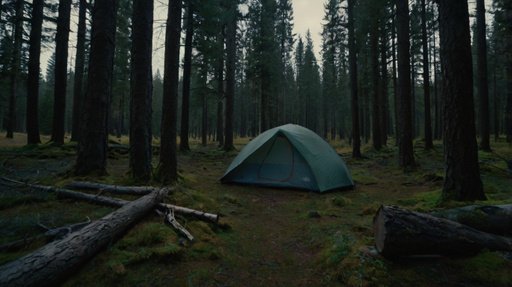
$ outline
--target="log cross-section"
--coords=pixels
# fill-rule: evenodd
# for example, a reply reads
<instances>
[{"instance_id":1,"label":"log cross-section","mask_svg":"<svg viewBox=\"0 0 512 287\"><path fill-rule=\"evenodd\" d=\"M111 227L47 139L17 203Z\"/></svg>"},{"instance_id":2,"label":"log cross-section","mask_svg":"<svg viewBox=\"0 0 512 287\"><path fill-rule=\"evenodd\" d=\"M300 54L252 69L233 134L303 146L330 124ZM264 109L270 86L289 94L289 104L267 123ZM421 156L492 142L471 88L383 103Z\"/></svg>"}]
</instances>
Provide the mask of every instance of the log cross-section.
<instances>
[{"instance_id":1,"label":"log cross-section","mask_svg":"<svg viewBox=\"0 0 512 287\"><path fill-rule=\"evenodd\" d=\"M127 203L117 210L75 232L71 233L62 239L48 244L32 253L0 267L0 286L53 286L59 283L75 269L123 234L131 225L153 209L164 196L166 189L160 189L132 202Z\"/></svg>"}]
</instances>

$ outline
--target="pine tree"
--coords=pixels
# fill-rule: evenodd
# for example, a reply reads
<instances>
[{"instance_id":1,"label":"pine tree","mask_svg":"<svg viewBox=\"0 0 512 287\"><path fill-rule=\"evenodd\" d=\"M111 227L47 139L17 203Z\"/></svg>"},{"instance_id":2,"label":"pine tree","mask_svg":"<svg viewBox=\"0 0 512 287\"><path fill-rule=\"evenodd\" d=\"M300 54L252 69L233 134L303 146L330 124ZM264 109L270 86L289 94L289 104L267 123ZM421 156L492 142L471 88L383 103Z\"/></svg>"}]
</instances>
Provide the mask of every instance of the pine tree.
<instances>
[{"instance_id":1,"label":"pine tree","mask_svg":"<svg viewBox=\"0 0 512 287\"><path fill-rule=\"evenodd\" d=\"M467 0L439 0L439 9L441 57L443 71L443 82L444 116L445 121L443 141L446 164L445 177L443 189L443 198L459 200L480 200L485 199L479 168L474 117L472 62L469 25L469 18Z\"/></svg>"},{"instance_id":2,"label":"pine tree","mask_svg":"<svg viewBox=\"0 0 512 287\"><path fill-rule=\"evenodd\" d=\"M237 19L238 13L237 8L238 0L229 0L227 10L228 14L226 29L226 49L227 53L226 74L226 114L225 139L223 149L227 151L234 149L233 140L233 114L235 93L236 59L236 46L237 24Z\"/></svg>"},{"instance_id":3,"label":"pine tree","mask_svg":"<svg viewBox=\"0 0 512 287\"><path fill-rule=\"evenodd\" d=\"M108 119L109 102L111 97L114 55L115 47L115 32L116 30L115 21L117 1L113 0L103 0L101 1L95 1L92 18L91 44L90 57L88 72L88 89L84 101L84 114L80 140L78 150L77 161L75 167L75 173L78 175L84 175L96 173L101 174L106 174Z\"/></svg>"},{"instance_id":4,"label":"pine tree","mask_svg":"<svg viewBox=\"0 0 512 287\"><path fill-rule=\"evenodd\" d=\"M59 0L59 15L57 21L56 48L55 51L56 55L55 70L54 106L53 113L53 120L51 141L60 145L64 143L65 125L65 116L67 84L67 68L68 48L70 24L71 0Z\"/></svg>"},{"instance_id":5,"label":"pine tree","mask_svg":"<svg viewBox=\"0 0 512 287\"><path fill-rule=\"evenodd\" d=\"M86 16L87 4L86 0L79 0L79 16L77 32L77 40L75 60L75 66L73 96L72 128L71 141L79 141L80 137L80 123L81 111L83 103L83 84L85 60L85 52L86 48L85 44L86 36Z\"/></svg>"},{"instance_id":6,"label":"pine tree","mask_svg":"<svg viewBox=\"0 0 512 287\"><path fill-rule=\"evenodd\" d=\"M34 0L32 6L31 28L30 37L30 47L28 69L29 67L27 85L27 112L26 116L27 134L27 144L36 144L40 143L39 124L38 114L39 100L40 57L41 49L41 39L43 16L44 0Z\"/></svg>"},{"instance_id":7,"label":"pine tree","mask_svg":"<svg viewBox=\"0 0 512 287\"><path fill-rule=\"evenodd\" d=\"M19 75L21 67L21 55L23 36L23 18L24 0L15 0L15 14L13 23L14 31L13 35L14 39L12 53L10 75L10 83L9 104L7 120L7 138L13 138L13 134L16 124L16 96L18 91L18 87Z\"/></svg>"},{"instance_id":8,"label":"pine tree","mask_svg":"<svg viewBox=\"0 0 512 287\"><path fill-rule=\"evenodd\" d=\"M179 147L181 151L190 151L189 142L189 120L190 105L189 107L190 97L191 74L192 68L192 44L194 32L194 4L194 0L187 0L186 15L186 25L185 48L184 54L183 75L182 107L180 137L180 145Z\"/></svg>"},{"instance_id":9,"label":"pine tree","mask_svg":"<svg viewBox=\"0 0 512 287\"><path fill-rule=\"evenodd\" d=\"M165 43L165 56L163 98L162 109L161 139L159 164L157 174L158 179L165 184L176 182L178 176L177 167L177 150L176 139L177 133L176 128L179 70L179 55L182 11L182 5L181 0L169 0L169 5L167 19Z\"/></svg>"},{"instance_id":10,"label":"pine tree","mask_svg":"<svg viewBox=\"0 0 512 287\"><path fill-rule=\"evenodd\" d=\"M134 0L132 17L133 21L132 48L131 53L132 58L131 63L132 68L130 114L130 169L133 177L147 182L151 177L152 141L151 118L152 110L152 47L153 25L153 0Z\"/></svg>"},{"instance_id":11,"label":"pine tree","mask_svg":"<svg viewBox=\"0 0 512 287\"><path fill-rule=\"evenodd\" d=\"M355 158L361 158L360 145L360 131L359 114L358 91L357 57L355 33L354 20L354 8L357 0L347 0L348 33L349 66L351 96L352 127L352 156Z\"/></svg>"}]
</instances>

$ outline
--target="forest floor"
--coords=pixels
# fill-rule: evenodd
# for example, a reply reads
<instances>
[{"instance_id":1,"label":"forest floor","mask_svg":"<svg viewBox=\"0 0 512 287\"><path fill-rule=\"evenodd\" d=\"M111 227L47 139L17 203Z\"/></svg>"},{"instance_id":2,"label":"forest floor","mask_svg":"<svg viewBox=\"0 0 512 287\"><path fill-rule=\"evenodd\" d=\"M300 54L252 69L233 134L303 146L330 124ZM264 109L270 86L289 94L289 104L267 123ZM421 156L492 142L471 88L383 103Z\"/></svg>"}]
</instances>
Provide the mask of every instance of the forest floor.
<instances>
[{"instance_id":1,"label":"forest floor","mask_svg":"<svg viewBox=\"0 0 512 287\"><path fill-rule=\"evenodd\" d=\"M363 147L364 159L354 160L350 158L350 147L345 143L336 142L332 143L345 160L356 183L355 190L333 192L322 194L301 191L220 184L219 179L237 152L224 153L213 144L204 148L193 142L191 153L179 153L179 169L181 180L174 193L165 198L168 202L222 215L219 226L180 216L176 217L197 239L191 244L182 240L155 214L150 215L136 225L119 240L91 260L65 282L63 286L412 286L512 286L512 257L510 253L484 251L473 257L416 259L389 261L370 252L373 245L372 218L381 204L392 204L419 211L428 211L447 207L440 205L439 199L443 181L443 163L442 146L438 142L433 151L424 151L420 140L415 145L415 155L420 167L406 173L397 166L396 149L392 144L378 153L367 146ZM0 244L42 233L38 223L53 227L99 218L114 209L68 200L57 200L54 195L0 185ZM41 184L60 186L77 179L69 174L75 160L75 145L69 144L57 148L46 143L37 147L24 146L25 136L17 133L13 141L0 137L0 176ZM488 204L512 203L512 175L507 171L505 163L498 155L512 160L512 147L505 142L493 143L494 153L480 153L481 170ZM108 177L79 179L128 185L134 184L128 177L128 155L111 152L109 156ZM35 242L21 251L0 254L0 265L42 246L44 242ZM236 142L237 151L241 149L248 139L241 139ZM469 203L449 203L448 207ZM155 155L154 167L159 156Z\"/></svg>"}]
</instances>

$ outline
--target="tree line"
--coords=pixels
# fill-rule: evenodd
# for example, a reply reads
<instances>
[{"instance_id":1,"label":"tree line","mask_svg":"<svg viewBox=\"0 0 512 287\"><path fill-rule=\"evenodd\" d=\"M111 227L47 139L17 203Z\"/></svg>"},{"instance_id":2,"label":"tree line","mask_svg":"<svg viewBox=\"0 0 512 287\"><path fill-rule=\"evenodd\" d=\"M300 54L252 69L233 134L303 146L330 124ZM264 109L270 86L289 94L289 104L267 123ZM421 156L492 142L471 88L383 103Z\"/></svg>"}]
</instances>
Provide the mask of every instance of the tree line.
<instances>
[{"instance_id":1,"label":"tree line","mask_svg":"<svg viewBox=\"0 0 512 287\"><path fill-rule=\"evenodd\" d=\"M462 199L484 198L478 169L477 134L481 150L491 151L491 132L498 141L502 135L512 142L512 4L504 0L494 0L491 11L486 11L484 0L477 0L473 25L466 0L413 0L325 0L322 24L321 59L317 59L311 35L295 35L292 0L169 0L164 43L165 56L163 72L152 73L154 1L130 0L89 1L85 0L2 0L0 4L0 78L2 106L0 120L9 138L16 131L27 132L27 144L40 143L40 131L51 134L52 143L63 145L67 131L78 144L76 174L105 173L106 168L108 135L130 135L130 166L133 177L149 181L153 173L151 162L153 136L160 139L159 162L154 175L165 184L177 179L177 151L190 151L189 138L200 138L203 146L214 140L225 150L233 149L233 137L253 137L266 129L290 122L306 126L325 138L346 140L352 145L354 157L361 157L361 142L370 142L377 151L389 143L398 145L399 164L407 169L415 166L413 139L424 138L424 149L432 149L434 140L443 140L447 164L445 187L447 196ZM54 51L44 78L40 74L40 48L55 43ZM76 29L77 37L74 64L68 63L69 31ZM72 28L70 13L75 8L79 22Z\"/></svg>"}]
</instances>

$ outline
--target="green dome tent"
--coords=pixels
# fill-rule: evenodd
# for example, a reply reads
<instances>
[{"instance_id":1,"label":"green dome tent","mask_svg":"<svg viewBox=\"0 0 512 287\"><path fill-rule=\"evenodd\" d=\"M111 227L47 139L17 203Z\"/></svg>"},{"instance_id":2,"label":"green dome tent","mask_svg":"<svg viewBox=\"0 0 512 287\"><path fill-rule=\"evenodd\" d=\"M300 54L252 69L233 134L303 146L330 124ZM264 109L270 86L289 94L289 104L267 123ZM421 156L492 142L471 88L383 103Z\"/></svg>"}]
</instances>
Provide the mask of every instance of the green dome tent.
<instances>
[{"instance_id":1,"label":"green dome tent","mask_svg":"<svg viewBox=\"0 0 512 287\"><path fill-rule=\"evenodd\" d=\"M230 165L221 179L221 183L231 183L248 184L273 187L296 188L322 192L337 189L352 188L354 184L345 163L329 144L312 131L298 125L288 124L265 131L246 145Z\"/></svg>"}]
</instances>

